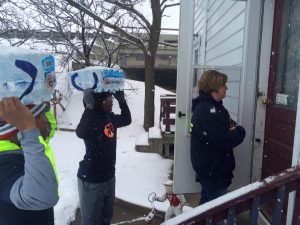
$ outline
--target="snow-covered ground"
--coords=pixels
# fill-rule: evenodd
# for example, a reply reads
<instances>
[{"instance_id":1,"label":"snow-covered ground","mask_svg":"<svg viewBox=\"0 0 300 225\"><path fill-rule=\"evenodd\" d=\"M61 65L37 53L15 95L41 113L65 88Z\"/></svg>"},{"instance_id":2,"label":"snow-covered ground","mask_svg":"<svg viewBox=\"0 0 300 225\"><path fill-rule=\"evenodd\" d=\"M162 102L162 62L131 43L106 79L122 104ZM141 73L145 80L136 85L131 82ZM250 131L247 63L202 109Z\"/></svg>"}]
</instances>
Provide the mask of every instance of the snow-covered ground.
<instances>
[{"instance_id":1,"label":"snow-covered ground","mask_svg":"<svg viewBox=\"0 0 300 225\"><path fill-rule=\"evenodd\" d=\"M116 197L125 201L150 208L151 204L148 200L148 195L154 191L160 196L164 191L164 187L162 183L168 178L173 161L168 159L164 159L160 155L152 153L140 153L135 151L135 143L140 135L146 135L142 126L143 122L144 104L144 83L140 82L127 80L126 89L134 89L125 91L128 104L132 114L132 125L118 130L117 152L116 175ZM74 219L76 209L79 205L77 189L77 180L76 175L79 161L82 159L85 151L83 141L76 137L75 132L68 132L58 131L51 142L54 151L58 173L60 180L59 190L60 196L59 202L55 207L55 221L56 225L66 225ZM82 98L82 93L72 89L72 93L68 99L64 99L63 103L66 108L64 113L58 106L58 121L60 127L69 128L76 128L83 111ZM156 86L155 91L155 124L158 124L160 103L159 102L159 95L169 93L169 92ZM58 77L58 88L65 97L69 89L67 86L66 74L60 74ZM156 201L155 206L158 210L165 211L168 206L168 202L160 203ZM114 100L114 112L119 113L118 103Z\"/></svg>"}]
</instances>

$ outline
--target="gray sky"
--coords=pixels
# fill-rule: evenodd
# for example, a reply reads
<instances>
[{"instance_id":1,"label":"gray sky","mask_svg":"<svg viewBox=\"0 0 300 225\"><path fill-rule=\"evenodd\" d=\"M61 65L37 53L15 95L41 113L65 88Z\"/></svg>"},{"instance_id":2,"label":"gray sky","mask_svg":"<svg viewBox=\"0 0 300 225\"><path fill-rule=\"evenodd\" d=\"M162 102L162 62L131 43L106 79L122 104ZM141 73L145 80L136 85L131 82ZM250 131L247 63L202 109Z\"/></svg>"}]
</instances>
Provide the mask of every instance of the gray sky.
<instances>
[{"instance_id":1,"label":"gray sky","mask_svg":"<svg viewBox=\"0 0 300 225\"><path fill-rule=\"evenodd\" d=\"M164 15L166 15L162 20L162 28L174 28L178 29L179 27L179 6L175 6L166 9ZM140 9L147 18L151 17L150 5L149 1L148 1L144 3L142 8Z\"/></svg>"},{"instance_id":2,"label":"gray sky","mask_svg":"<svg viewBox=\"0 0 300 225\"><path fill-rule=\"evenodd\" d=\"M169 16L167 17L163 17L162 23L162 27L165 28L179 28L179 6L174 6L176 7L167 8L165 12L165 15Z\"/></svg>"}]
</instances>

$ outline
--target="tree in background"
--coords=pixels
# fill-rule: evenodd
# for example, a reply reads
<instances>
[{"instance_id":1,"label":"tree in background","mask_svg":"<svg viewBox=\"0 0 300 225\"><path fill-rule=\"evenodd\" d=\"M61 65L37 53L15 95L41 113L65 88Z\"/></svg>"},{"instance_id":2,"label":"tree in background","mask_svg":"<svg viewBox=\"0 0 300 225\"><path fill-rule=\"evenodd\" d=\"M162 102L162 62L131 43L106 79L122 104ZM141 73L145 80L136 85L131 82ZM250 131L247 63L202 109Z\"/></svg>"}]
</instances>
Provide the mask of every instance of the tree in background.
<instances>
[{"instance_id":1,"label":"tree in background","mask_svg":"<svg viewBox=\"0 0 300 225\"><path fill-rule=\"evenodd\" d=\"M24 17L22 12L16 5L12 4L7 0L0 0L0 41L4 39L12 46L19 46L21 45L29 39L33 34L32 30L30 29L30 25L29 21L25 18ZM16 33L20 30L22 30L22 32L18 34Z\"/></svg>"},{"instance_id":2,"label":"tree in background","mask_svg":"<svg viewBox=\"0 0 300 225\"><path fill-rule=\"evenodd\" d=\"M101 22L97 21L89 16L85 12L81 12L68 5L67 3L53 0L25 0L24 4L30 7L30 16L42 32L49 32L50 36L42 38L44 40L53 48L53 51L62 55L61 62L62 64L66 64L71 60L75 61L79 66L81 68L97 65L101 65L109 67L113 67L117 63L119 51L126 43L124 43L117 37L113 37L106 32ZM89 8L93 12L99 12L105 20L109 20L117 16L116 13L116 9L113 7L108 10L102 7L93 0L81 0L81 4Z\"/></svg>"},{"instance_id":3,"label":"tree in background","mask_svg":"<svg viewBox=\"0 0 300 225\"><path fill-rule=\"evenodd\" d=\"M103 25L89 16L68 5L69 3L52 0L0 0L0 11L1 15L0 22L0 36L9 41L11 45L19 45L23 44L30 38L32 42L31 47L36 43L42 43L44 48L60 55L60 64L64 67L70 60L76 63L77 69L97 65L112 67L116 65L120 59L119 54L120 49L128 44L123 42L119 38L108 33L103 29ZM116 11L113 7L108 10L100 6L93 0L81 0L81 3L93 11L100 12L106 20L116 17Z\"/></svg>"},{"instance_id":4,"label":"tree in background","mask_svg":"<svg viewBox=\"0 0 300 225\"><path fill-rule=\"evenodd\" d=\"M116 13L115 16L108 19L103 15L101 10L99 12L94 10L79 0L63 0L71 6L77 9L81 12L84 13L103 25L104 28L109 29L115 32L114 35L126 42L134 45L141 49L145 57L145 90L144 113L144 122L143 126L147 132L150 127L154 126L154 94L155 89L154 82L154 73L156 53L158 49L162 18L167 8L179 5L179 0L102 0L98 0L96 3L101 9L111 11L109 10L114 9ZM151 9L151 20L144 15L138 8L141 4L149 1ZM139 27L143 32L131 32L133 31L127 27Z\"/></svg>"}]
</instances>

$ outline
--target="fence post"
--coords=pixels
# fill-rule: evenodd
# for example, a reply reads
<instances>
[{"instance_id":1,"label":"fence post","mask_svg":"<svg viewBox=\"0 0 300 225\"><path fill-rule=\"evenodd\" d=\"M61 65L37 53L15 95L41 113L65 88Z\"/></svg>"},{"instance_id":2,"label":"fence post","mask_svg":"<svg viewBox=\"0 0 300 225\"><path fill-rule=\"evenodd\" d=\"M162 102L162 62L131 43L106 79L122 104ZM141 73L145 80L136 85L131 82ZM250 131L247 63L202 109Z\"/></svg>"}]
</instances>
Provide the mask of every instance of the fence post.
<instances>
[{"instance_id":1,"label":"fence post","mask_svg":"<svg viewBox=\"0 0 300 225\"><path fill-rule=\"evenodd\" d=\"M300 188L298 188L296 192L295 204L294 209L293 216L292 225L300 225Z\"/></svg>"}]
</instances>

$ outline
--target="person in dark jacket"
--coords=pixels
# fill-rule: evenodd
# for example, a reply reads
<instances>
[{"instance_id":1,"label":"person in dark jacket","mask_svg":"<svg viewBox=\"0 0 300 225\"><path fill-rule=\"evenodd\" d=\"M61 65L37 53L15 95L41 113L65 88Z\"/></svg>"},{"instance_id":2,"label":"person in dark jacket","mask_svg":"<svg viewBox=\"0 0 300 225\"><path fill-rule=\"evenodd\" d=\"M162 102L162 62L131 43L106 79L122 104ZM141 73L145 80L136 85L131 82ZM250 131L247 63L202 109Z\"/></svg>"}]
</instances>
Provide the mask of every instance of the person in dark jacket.
<instances>
[{"instance_id":1,"label":"person in dark jacket","mask_svg":"<svg viewBox=\"0 0 300 225\"><path fill-rule=\"evenodd\" d=\"M54 219L53 206L58 202L58 183L53 154L48 142L53 135L55 131L48 128L55 128L53 117L49 119L48 115L49 111L47 104L43 103L35 105L28 105L27 107L20 102L19 98L13 97L7 97L0 100L0 116L1 120L0 129L0 225L54 225Z\"/></svg>"},{"instance_id":2,"label":"person in dark jacket","mask_svg":"<svg viewBox=\"0 0 300 225\"><path fill-rule=\"evenodd\" d=\"M233 152L233 148L237 146L243 142L245 135L245 129L232 120L228 112L223 105L222 100L226 95L227 85L227 75L221 73L213 70L208 70L202 74L201 78L198 83L199 92L199 96L193 100L192 104L191 139L191 160L193 168L196 173L196 181L200 183L202 188L201 195L200 204L203 204L227 193L227 188L231 183L233 176L233 171L235 168L235 160Z\"/></svg>"},{"instance_id":3,"label":"person in dark jacket","mask_svg":"<svg viewBox=\"0 0 300 225\"><path fill-rule=\"evenodd\" d=\"M131 114L125 99L123 91L118 91L113 94L105 92L101 93L94 93L92 89L85 89L83 98L85 109L76 131L77 136L84 140L86 151L84 158L80 163L78 173L78 185L81 213L82 225L103 225L110 224L113 216L113 207L115 195L115 174L116 152L117 128L126 126L131 123ZM121 111L121 115L115 115L112 111L113 95L119 103Z\"/></svg>"}]
</instances>

